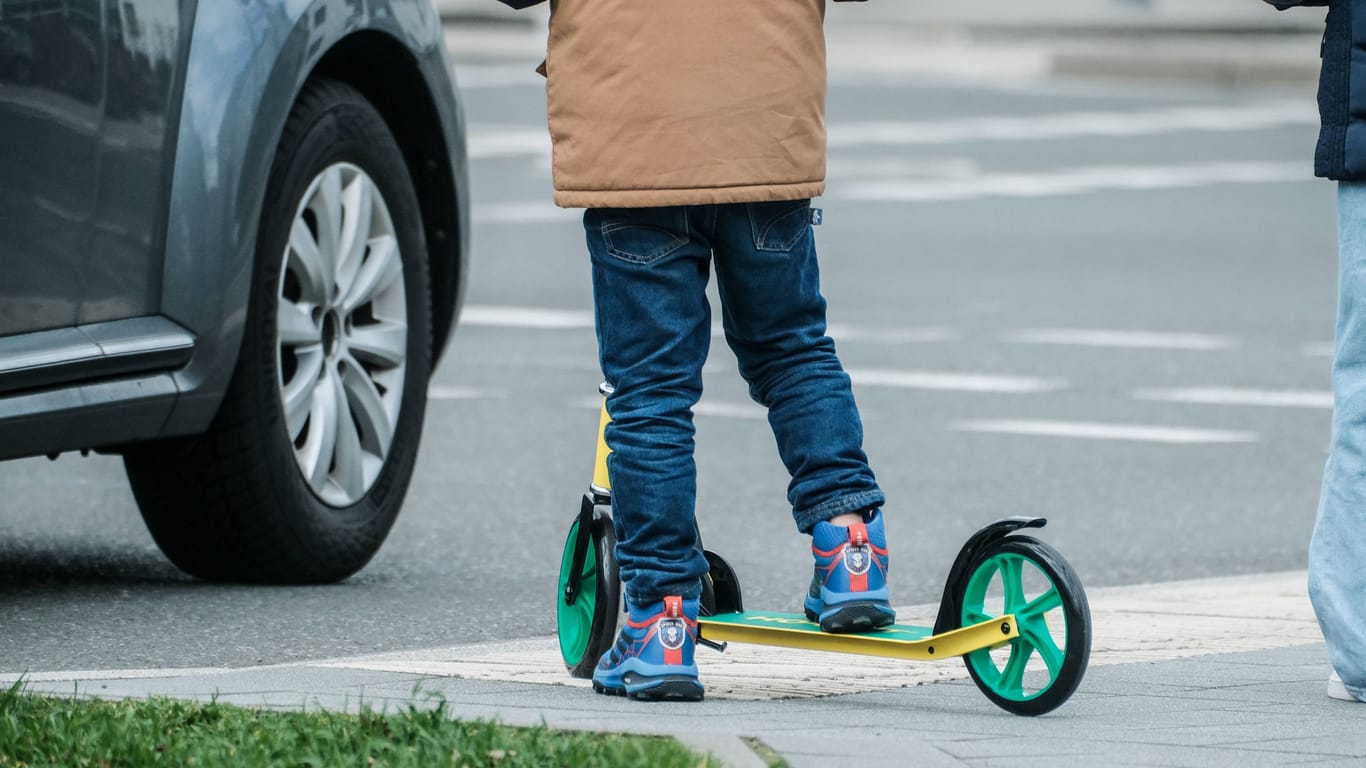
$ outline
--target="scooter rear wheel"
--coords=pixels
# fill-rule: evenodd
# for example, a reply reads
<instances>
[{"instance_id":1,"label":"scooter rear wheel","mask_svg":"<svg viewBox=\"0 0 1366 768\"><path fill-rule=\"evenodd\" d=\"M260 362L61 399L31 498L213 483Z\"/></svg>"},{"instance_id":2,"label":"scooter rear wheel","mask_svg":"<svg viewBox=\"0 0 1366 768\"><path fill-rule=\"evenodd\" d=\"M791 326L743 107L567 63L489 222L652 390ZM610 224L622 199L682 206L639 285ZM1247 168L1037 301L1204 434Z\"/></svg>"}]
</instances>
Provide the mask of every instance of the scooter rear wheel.
<instances>
[{"instance_id":1,"label":"scooter rear wheel","mask_svg":"<svg viewBox=\"0 0 1366 768\"><path fill-rule=\"evenodd\" d=\"M1014 535L1001 538L980 556L962 590L960 626L968 626L1014 613L1020 636L996 648L978 650L963 656L975 684L993 703L1014 714L1031 716L1043 714L1057 708L1075 692L1088 666L1091 643L1090 609L1080 581L1070 566L1053 547L1028 536Z\"/></svg>"},{"instance_id":2,"label":"scooter rear wheel","mask_svg":"<svg viewBox=\"0 0 1366 768\"><path fill-rule=\"evenodd\" d=\"M576 517L569 530L562 557L557 605L557 631L562 658L573 677L590 678L599 659L615 642L621 610L621 584L615 554L616 539L610 515L594 509L589 530L589 545L579 568L580 582L579 590L572 600L566 598L566 588L575 569L574 559L575 547L579 534L580 519Z\"/></svg>"}]
</instances>

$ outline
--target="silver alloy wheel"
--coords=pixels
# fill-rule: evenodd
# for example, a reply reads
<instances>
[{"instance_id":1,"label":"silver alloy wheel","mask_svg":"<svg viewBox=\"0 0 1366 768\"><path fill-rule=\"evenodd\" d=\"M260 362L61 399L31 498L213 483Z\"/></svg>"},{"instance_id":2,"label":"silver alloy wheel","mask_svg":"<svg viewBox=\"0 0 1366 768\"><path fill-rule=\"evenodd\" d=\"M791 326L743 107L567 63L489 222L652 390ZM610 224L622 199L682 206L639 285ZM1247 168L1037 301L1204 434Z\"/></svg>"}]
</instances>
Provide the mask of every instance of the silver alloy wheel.
<instances>
[{"instance_id":1,"label":"silver alloy wheel","mask_svg":"<svg viewBox=\"0 0 1366 768\"><path fill-rule=\"evenodd\" d=\"M314 493L330 506L343 507L358 502L374 484L390 451L402 401L408 339L405 286L400 248L389 211L377 185L360 167L347 163L337 163L321 171L311 182L294 217L280 277L277 335L280 397L298 468Z\"/></svg>"}]
</instances>

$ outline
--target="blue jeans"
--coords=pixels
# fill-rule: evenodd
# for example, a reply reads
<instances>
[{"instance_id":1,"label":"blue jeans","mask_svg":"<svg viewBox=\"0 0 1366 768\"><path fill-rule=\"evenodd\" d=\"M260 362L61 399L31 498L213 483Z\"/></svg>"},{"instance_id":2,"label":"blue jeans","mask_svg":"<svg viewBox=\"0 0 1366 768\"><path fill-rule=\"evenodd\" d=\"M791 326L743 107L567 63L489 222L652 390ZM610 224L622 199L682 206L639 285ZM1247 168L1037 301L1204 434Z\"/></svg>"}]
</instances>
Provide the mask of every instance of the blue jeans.
<instances>
[{"instance_id":1,"label":"blue jeans","mask_svg":"<svg viewBox=\"0 0 1366 768\"><path fill-rule=\"evenodd\" d=\"M1340 183L1339 188L1339 295L1332 380L1334 396L1331 444L1323 481L1318 512L1309 552L1309 593L1327 643L1331 663L1352 695L1366 701L1366 183Z\"/></svg>"},{"instance_id":2,"label":"blue jeans","mask_svg":"<svg viewBox=\"0 0 1366 768\"><path fill-rule=\"evenodd\" d=\"M882 505L884 499L862 449L863 430L849 382L827 334L808 200L782 202L631 209L588 209L584 221L591 258L600 361L605 380L615 388L606 400L611 422L606 431L618 560L628 600L640 606L670 595L696 597L708 566L698 546L695 522L696 478L692 408L702 394L702 368L709 352L712 320L706 289L714 262L725 334L753 399L766 407L781 459L792 477L787 494L798 530L808 534L819 520Z\"/></svg>"}]
</instances>

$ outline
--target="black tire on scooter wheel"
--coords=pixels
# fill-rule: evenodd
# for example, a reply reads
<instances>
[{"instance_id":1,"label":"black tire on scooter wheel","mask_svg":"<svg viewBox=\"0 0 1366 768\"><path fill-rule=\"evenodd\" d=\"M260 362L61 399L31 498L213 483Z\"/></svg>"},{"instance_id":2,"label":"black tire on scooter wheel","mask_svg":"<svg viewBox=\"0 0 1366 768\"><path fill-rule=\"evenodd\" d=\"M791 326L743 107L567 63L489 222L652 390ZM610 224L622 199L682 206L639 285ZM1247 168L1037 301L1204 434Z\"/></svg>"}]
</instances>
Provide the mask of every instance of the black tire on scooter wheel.
<instances>
[{"instance_id":1,"label":"black tire on scooter wheel","mask_svg":"<svg viewBox=\"0 0 1366 768\"><path fill-rule=\"evenodd\" d=\"M595 509L589 533L590 540L580 575L580 590L573 603L566 602L564 594L573 566L572 560L580 522L577 516L571 525L565 544L560 572L557 608L557 632L563 661L573 677L586 679L591 677L599 659L615 643L621 611L621 584L615 554L616 539L610 514Z\"/></svg>"},{"instance_id":2,"label":"black tire on scooter wheel","mask_svg":"<svg viewBox=\"0 0 1366 768\"><path fill-rule=\"evenodd\" d=\"M1089 605L1079 577L1056 549L1029 536L1014 535L1002 538L983 553L961 588L959 626L968 626L1008 614L1015 614L1019 636L998 648L974 651L962 657L975 684L994 704L1016 715L1037 716L1056 709L1076 691L1088 666L1092 635ZM1043 671L1028 672L1027 665L1033 656L1044 660L1048 678L1042 679ZM998 608L993 586L999 582L1003 589ZM1028 579L1034 588L1021 586Z\"/></svg>"}]
</instances>

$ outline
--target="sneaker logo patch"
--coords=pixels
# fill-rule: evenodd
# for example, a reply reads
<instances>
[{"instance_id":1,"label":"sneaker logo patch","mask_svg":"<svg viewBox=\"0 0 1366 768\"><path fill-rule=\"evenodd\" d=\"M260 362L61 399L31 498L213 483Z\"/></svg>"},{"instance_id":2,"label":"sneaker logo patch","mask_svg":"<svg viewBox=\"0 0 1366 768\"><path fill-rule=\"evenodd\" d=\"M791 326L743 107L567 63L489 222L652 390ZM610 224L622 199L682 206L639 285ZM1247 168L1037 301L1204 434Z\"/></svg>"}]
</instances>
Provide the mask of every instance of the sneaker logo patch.
<instances>
[{"instance_id":1,"label":"sneaker logo patch","mask_svg":"<svg viewBox=\"0 0 1366 768\"><path fill-rule=\"evenodd\" d=\"M677 650L683 646L686 635L684 620L667 618L657 621L658 636L663 647L670 650Z\"/></svg>"},{"instance_id":2,"label":"sneaker logo patch","mask_svg":"<svg viewBox=\"0 0 1366 768\"><path fill-rule=\"evenodd\" d=\"M843 557L845 569L851 574L858 575L867 573L871 567L872 559L870 549L867 545L861 546L851 546L845 548Z\"/></svg>"}]
</instances>

